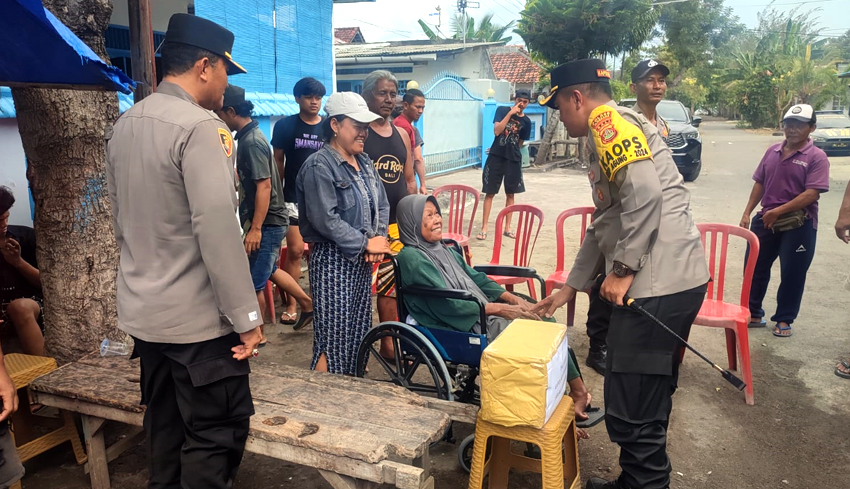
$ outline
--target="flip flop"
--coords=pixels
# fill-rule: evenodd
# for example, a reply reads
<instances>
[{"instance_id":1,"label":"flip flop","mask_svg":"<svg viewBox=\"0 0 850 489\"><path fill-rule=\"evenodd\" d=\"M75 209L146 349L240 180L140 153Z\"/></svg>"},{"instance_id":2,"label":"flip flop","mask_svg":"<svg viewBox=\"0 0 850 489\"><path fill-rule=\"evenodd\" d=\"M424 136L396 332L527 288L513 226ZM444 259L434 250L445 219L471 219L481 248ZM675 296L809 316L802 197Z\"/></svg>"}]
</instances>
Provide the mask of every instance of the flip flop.
<instances>
[{"instance_id":1,"label":"flip flop","mask_svg":"<svg viewBox=\"0 0 850 489\"><path fill-rule=\"evenodd\" d=\"M313 311L305 312L302 311L297 323L294 324L293 329L294 331L298 331L305 327L313 321Z\"/></svg>"},{"instance_id":2,"label":"flip flop","mask_svg":"<svg viewBox=\"0 0 850 489\"><path fill-rule=\"evenodd\" d=\"M504 231L503 234L503 236L513 239L516 239L516 234L510 231Z\"/></svg>"},{"instance_id":3,"label":"flip flop","mask_svg":"<svg viewBox=\"0 0 850 489\"><path fill-rule=\"evenodd\" d=\"M787 338L793 335L792 327L789 325L785 327L780 327L778 323L774 326L774 330L772 333L774 336L782 338ZM789 331L790 333L786 335L780 334L784 331ZM777 327L779 330L779 332L776 331Z\"/></svg>"},{"instance_id":4,"label":"flip flop","mask_svg":"<svg viewBox=\"0 0 850 489\"><path fill-rule=\"evenodd\" d=\"M284 312L281 316L280 321L283 324L288 325L292 325L296 324L297 314ZM288 319L284 319L285 316Z\"/></svg>"},{"instance_id":5,"label":"flip flop","mask_svg":"<svg viewBox=\"0 0 850 489\"><path fill-rule=\"evenodd\" d=\"M588 406L585 410L585 414L589 415L587 420L576 420L576 427L585 429L590 428L601 422L605 416L605 412L601 408L597 407L592 407Z\"/></svg>"},{"instance_id":6,"label":"flip flop","mask_svg":"<svg viewBox=\"0 0 850 489\"><path fill-rule=\"evenodd\" d=\"M476 237L477 240L486 240L487 238L487 233L485 232L480 232Z\"/></svg>"},{"instance_id":7,"label":"flip flop","mask_svg":"<svg viewBox=\"0 0 850 489\"><path fill-rule=\"evenodd\" d=\"M837 367L836 366L834 373L838 376L845 379L850 379L850 373L844 372ZM850 362L846 361L842 361L841 364L845 369L850 370Z\"/></svg>"},{"instance_id":8,"label":"flip flop","mask_svg":"<svg viewBox=\"0 0 850 489\"><path fill-rule=\"evenodd\" d=\"M766 327L767 323L767 321L763 319L759 322L752 322L754 321L749 322L748 327L750 329L758 328L762 328Z\"/></svg>"}]
</instances>

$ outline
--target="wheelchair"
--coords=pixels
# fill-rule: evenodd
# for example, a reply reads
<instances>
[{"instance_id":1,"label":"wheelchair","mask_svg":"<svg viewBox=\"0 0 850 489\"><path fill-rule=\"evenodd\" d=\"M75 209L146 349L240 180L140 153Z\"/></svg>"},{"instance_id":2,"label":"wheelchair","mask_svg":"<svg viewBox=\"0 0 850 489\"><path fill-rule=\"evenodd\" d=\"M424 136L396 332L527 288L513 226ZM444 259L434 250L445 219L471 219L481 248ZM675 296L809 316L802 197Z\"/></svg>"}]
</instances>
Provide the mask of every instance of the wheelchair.
<instances>
[{"instance_id":1,"label":"wheelchair","mask_svg":"<svg viewBox=\"0 0 850 489\"><path fill-rule=\"evenodd\" d=\"M371 366L380 365L381 372L370 372L370 379L391 382L423 396L480 405L480 391L476 381L479 375L481 355L488 344L487 335L447 329L427 328L417 324L409 315L404 305L403 297L408 294L440 299L454 299L474 302L479 306L480 325L487 325L485 304L468 291L453 289L436 289L418 286L401 287L401 271L395 256L391 258L395 273L398 315L404 322L385 322L372 327L362 341L358 350L356 376L365 377L370 357L376 360ZM534 279L540 283L541 298L545 298L546 289L544 280L533 268L510 266L479 265L472 268L485 274ZM471 465L472 447L474 435L470 435L459 444L458 454L459 464L469 473ZM385 338L390 338L396 353L395 359L389 360L382 357L377 346ZM444 244L451 246L463 257L461 248L453 240L444 240ZM442 440L453 441L451 424ZM532 302L534 301L526 295L510 292Z\"/></svg>"}]
</instances>

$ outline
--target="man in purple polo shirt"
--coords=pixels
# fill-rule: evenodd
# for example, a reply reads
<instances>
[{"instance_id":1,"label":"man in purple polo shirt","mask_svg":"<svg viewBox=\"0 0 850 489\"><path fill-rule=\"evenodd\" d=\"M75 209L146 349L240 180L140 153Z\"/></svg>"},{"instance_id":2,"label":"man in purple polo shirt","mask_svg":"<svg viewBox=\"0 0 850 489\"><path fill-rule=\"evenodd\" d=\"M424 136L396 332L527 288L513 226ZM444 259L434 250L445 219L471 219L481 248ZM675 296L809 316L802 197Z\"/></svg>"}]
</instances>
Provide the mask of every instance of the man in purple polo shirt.
<instances>
[{"instance_id":1,"label":"man in purple polo shirt","mask_svg":"<svg viewBox=\"0 0 850 489\"><path fill-rule=\"evenodd\" d=\"M770 147L764 155L753 176L755 182L740 224L744 228L749 228L759 237L760 249L753 277L749 301L751 317L750 327L762 327L766 325L762 304L770 278L771 267L778 256L781 266L781 280L777 295L777 307L771 321L776 323L772 334L778 337L788 337L792 335L791 325L797 317L803 294L807 272L814 256L818 219L818 201L820 194L829 190L829 161L821 149L814 147L809 136L816 128L816 116L811 105L794 105L786 114L783 123L786 140ZM750 215L760 200L762 207L750 224Z\"/></svg>"}]
</instances>

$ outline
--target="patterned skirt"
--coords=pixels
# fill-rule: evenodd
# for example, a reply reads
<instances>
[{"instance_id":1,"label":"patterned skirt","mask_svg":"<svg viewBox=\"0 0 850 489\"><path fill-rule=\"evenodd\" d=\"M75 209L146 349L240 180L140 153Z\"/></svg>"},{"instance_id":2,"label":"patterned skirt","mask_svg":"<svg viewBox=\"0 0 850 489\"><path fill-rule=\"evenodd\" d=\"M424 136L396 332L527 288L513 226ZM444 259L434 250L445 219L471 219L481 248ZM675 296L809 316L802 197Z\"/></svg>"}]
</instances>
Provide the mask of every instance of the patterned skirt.
<instances>
[{"instance_id":1,"label":"patterned skirt","mask_svg":"<svg viewBox=\"0 0 850 489\"><path fill-rule=\"evenodd\" d=\"M311 244L311 252L309 258L309 276L314 308L314 338L311 368L315 368L318 359L324 353L327 359L328 371L335 374L355 375L357 354L360 343L372 325L372 304L371 295L372 265L364 260L355 262L346 259L335 244L327 243Z\"/></svg>"}]
</instances>

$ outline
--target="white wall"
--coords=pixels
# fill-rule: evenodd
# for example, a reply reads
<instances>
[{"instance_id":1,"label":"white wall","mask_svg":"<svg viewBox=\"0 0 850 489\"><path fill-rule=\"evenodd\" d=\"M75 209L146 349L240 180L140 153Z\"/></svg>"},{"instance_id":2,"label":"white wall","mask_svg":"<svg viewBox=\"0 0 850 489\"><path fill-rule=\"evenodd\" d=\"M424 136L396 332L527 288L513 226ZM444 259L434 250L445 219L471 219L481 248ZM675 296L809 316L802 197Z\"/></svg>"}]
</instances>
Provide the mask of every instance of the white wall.
<instances>
[{"instance_id":1,"label":"white wall","mask_svg":"<svg viewBox=\"0 0 850 489\"><path fill-rule=\"evenodd\" d=\"M496 92L494 98L497 102L501 102L505 103L510 102L511 92L511 86L510 82L503 80L481 79L469 79L464 81L464 83L470 92L475 93L486 99L487 97L487 90L491 88Z\"/></svg>"},{"instance_id":2,"label":"white wall","mask_svg":"<svg viewBox=\"0 0 850 489\"><path fill-rule=\"evenodd\" d=\"M423 118L423 126L422 137L425 142L423 149L423 156L451 151L466 149L480 145L481 133L481 102L473 101L430 100L426 104L426 109Z\"/></svg>"},{"instance_id":3,"label":"white wall","mask_svg":"<svg viewBox=\"0 0 850 489\"><path fill-rule=\"evenodd\" d=\"M32 226L32 218L26 174L26 160L15 119L0 119L0 148L3 148L2 157L0 161L0 184L9 187L15 195L16 202L11 211L9 224Z\"/></svg>"},{"instance_id":4,"label":"white wall","mask_svg":"<svg viewBox=\"0 0 850 489\"><path fill-rule=\"evenodd\" d=\"M450 71L466 79L492 78L492 70L489 63L489 58L484 48L477 48L466 52L429 61L425 64L414 64L412 73L399 73L395 75L401 80L415 80L422 86L430 82L442 71ZM402 66L408 65L410 63L388 63L386 64L337 64L336 68L358 68L383 69L387 67ZM368 75L364 74L356 74L354 75L337 75L337 80L344 81L361 81Z\"/></svg>"},{"instance_id":5,"label":"white wall","mask_svg":"<svg viewBox=\"0 0 850 489\"><path fill-rule=\"evenodd\" d=\"M175 13L187 13L187 7L195 2L192 0L149 0L151 11L151 20L153 31L165 32L170 18ZM113 3L113 12L110 20L110 24L126 26L129 24L128 13L128 6L126 0L115 0Z\"/></svg>"}]
</instances>

